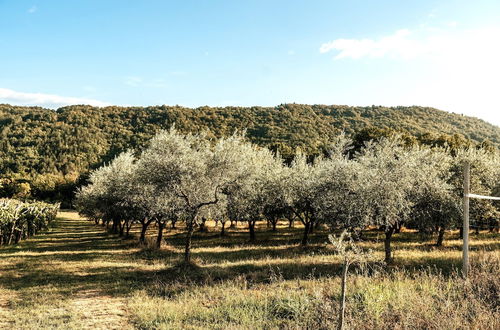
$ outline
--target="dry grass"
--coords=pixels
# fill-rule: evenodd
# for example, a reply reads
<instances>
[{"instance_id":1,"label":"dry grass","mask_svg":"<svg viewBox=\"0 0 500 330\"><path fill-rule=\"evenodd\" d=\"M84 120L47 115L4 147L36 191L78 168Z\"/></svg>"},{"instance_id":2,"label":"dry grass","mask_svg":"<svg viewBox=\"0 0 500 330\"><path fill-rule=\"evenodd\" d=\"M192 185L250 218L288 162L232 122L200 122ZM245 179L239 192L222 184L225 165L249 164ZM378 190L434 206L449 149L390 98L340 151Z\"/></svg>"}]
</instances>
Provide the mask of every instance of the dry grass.
<instances>
[{"instance_id":1,"label":"dry grass","mask_svg":"<svg viewBox=\"0 0 500 330\"><path fill-rule=\"evenodd\" d=\"M257 244L249 244L244 226L228 230L228 237L220 237L211 223L209 233L195 233L193 254L195 266L179 267L183 238L182 229L168 231L165 246L160 250L138 247L135 239L122 239L106 233L104 229L80 218L73 212L61 212L56 225L50 232L17 245L0 249L0 328L19 328L110 329L114 328L169 329L190 328L194 329L307 328L333 328L337 320L337 301L339 293L339 259L326 244L326 232L319 231L311 237L312 245L307 248L300 248L301 228L280 227L274 234L263 225L258 229ZM367 233L361 246L374 249L374 261L366 270L356 270L349 279L347 321L350 328L453 329L457 328L500 329L496 315L499 311L500 238L498 234L483 233L472 237L472 260L476 263L470 280L465 282L457 275L461 254L461 243L457 233L448 233L444 248L435 248L430 240L423 241L415 233L407 232L396 235L394 243L396 263L388 270L379 261L382 257L382 234L374 231Z\"/></svg>"}]
</instances>

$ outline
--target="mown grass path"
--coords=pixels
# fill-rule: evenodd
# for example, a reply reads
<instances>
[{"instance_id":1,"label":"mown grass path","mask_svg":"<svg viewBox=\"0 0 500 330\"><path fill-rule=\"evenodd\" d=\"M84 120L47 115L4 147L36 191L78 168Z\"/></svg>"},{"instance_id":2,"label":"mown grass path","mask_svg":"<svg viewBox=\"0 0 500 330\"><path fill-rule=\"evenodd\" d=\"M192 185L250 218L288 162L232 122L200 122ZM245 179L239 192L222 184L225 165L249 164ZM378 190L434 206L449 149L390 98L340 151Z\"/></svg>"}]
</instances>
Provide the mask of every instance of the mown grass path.
<instances>
[{"instance_id":1,"label":"mown grass path","mask_svg":"<svg viewBox=\"0 0 500 330\"><path fill-rule=\"evenodd\" d=\"M131 328L126 309L126 298L137 283L141 283L141 278L147 278L155 266L142 264L132 256L137 250L128 243L108 234L102 229L83 219L73 212L60 212L56 225L48 232L32 238L18 245L0 248L0 328L23 329L57 328L74 329L124 329Z\"/></svg>"}]
</instances>

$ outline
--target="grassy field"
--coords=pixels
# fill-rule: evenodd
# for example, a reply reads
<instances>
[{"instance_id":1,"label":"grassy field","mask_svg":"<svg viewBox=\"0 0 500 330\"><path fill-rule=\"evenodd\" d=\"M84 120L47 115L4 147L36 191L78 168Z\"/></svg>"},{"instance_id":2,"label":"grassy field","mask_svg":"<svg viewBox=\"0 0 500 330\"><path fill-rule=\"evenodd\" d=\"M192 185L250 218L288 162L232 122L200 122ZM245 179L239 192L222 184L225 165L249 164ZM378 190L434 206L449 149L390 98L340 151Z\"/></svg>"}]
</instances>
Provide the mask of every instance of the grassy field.
<instances>
[{"instance_id":1,"label":"grassy field","mask_svg":"<svg viewBox=\"0 0 500 330\"><path fill-rule=\"evenodd\" d=\"M326 243L326 232L319 231L313 235L311 247L300 248L301 228L280 227L275 234L264 226L257 230L257 244L249 244L244 226L228 230L228 236L221 238L212 224L208 233L196 233L193 244L194 267L180 266L183 238L182 230L168 230L165 246L160 250L137 246L136 238L122 239L107 233L105 229L81 218L75 212L61 212L55 227L48 232L17 245L0 248L0 328L19 329L59 328L70 329L90 328L95 329L196 329L213 328L217 329L290 328L330 329L336 326L338 311L337 302L340 292L340 259ZM363 269L353 269L348 281L347 308L347 326L353 329L395 328L400 329L499 329L500 296L500 235L485 232L471 238L473 269L469 281L462 281L457 273L461 255L461 243L456 233L449 233L442 248L433 247L431 240L423 241L416 233L404 232L394 236L395 264L388 269L381 262L383 251L382 233L367 232L361 246L373 249L373 262Z\"/></svg>"}]
</instances>

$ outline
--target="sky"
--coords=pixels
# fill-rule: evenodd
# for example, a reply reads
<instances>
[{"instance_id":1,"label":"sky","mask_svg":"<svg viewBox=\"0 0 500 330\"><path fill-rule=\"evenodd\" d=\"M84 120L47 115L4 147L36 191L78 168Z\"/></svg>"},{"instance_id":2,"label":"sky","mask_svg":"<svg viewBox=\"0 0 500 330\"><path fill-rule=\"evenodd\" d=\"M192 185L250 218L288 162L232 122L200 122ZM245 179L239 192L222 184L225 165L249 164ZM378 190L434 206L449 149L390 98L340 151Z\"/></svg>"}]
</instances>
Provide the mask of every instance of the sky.
<instances>
[{"instance_id":1,"label":"sky","mask_svg":"<svg viewBox=\"0 0 500 330\"><path fill-rule=\"evenodd\" d=\"M32 105L54 108L70 104L115 105L181 105L193 107L204 106L274 106L283 103L406 106L413 105L430 106L447 111L475 116L500 126L500 1L496 0L340 1L249 0L245 1L191 0L166 1L80 0L69 1L43 0L0 0L0 103Z\"/></svg>"}]
</instances>

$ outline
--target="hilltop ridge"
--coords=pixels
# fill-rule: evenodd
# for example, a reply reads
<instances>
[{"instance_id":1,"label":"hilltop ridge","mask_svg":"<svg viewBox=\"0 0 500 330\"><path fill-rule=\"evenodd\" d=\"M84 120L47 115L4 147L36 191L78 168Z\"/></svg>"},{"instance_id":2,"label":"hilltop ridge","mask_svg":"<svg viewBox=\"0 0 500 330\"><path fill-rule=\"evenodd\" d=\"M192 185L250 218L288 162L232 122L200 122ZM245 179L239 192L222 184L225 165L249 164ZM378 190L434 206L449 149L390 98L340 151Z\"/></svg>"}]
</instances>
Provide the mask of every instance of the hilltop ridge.
<instances>
[{"instance_id":1,"label":"hilltop ridge","mask_svg":"<svg viewBox=\"0 0 500 330\"><path fill-rule=\"evenodd\" d=\"M244 130L252 142L278 150L285 156L292 155L297 147L309 154L318 154L331 138L343 131L349 134L355 134L366 130L395 131L415 137L420 143L465 143L480 144L485 142L496 147L500 147L500 128L480 119L420 106L404 107L321 105L285 104L274 107L206 107L191 108L176 106L126 107L113 106L101 108L84 105L67 106L54 110L37 107L26 107L1 104L0 109L0 178L27 182L40 194L65 182L75 182L81 174L111 159L120 152L129 149L141 149L156 132L174 125L182 132L208 131L209 136L218 137Z\"/></svg>"}]
</instances>

